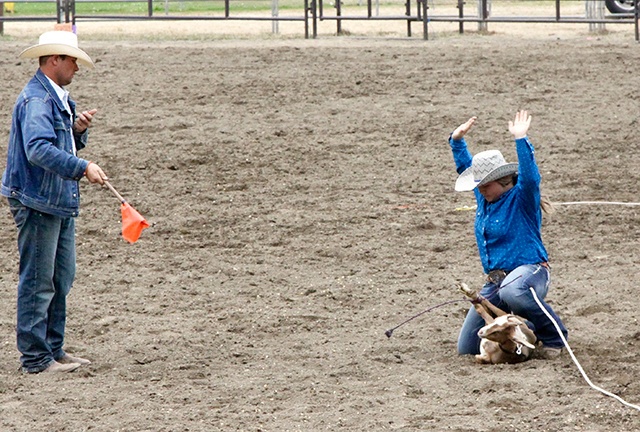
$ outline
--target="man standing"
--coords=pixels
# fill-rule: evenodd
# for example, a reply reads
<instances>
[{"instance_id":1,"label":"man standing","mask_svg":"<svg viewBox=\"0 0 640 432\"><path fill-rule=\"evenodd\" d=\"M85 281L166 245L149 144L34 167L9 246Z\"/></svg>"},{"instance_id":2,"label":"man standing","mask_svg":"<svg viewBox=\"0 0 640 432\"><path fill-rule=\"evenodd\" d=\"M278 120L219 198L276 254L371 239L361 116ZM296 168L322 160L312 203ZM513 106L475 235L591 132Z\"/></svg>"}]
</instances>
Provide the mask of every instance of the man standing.
<instances>
[{"instance_id":1,"label":"man standing","mask_svg":"<svg viewBox=\"0 0 640 432\"><path fill-rule=\"evenodd\" d=\"M10 209L18 229L17 241L20 259L17 304L17 342L23 373L56 372L70 372L83 365L91 364L89 360L69 355L63 349L66 318L66 299L74 280L76 263L75 240L75 218L79 213L79 181L84 176L92 183L104 184L107 177L99 165L77 157L77 151L85 147L90 124L97 109L76 113L75 103L63 87L71 83L80 63L89 68L95 67L91 58L78 47L77 37L74 33L65 31L52 31L41 34L39 43L22 52L19 57L39 59L39 69L19 95L14 108L9 139L6 170L3 175L0 193L8 198Z\"/></svg>"}]
</instances>

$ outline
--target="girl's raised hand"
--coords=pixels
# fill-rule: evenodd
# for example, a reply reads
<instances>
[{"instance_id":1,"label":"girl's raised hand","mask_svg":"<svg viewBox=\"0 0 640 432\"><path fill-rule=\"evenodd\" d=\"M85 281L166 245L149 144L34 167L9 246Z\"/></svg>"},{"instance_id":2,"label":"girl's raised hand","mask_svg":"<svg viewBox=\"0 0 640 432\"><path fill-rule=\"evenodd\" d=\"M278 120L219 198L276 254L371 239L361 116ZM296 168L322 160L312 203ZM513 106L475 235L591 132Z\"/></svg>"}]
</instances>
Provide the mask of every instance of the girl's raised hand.
<instances>
[{"instance_id":1,"label":"girl's raised hand","mask_svg":"<svg viewBox=\"0 0 640 432\"><path fill-rule=\"evenodd\" d=\"M471 128L477 119L477 117L473 116L466 122L457 127L452 134L452 138L455 140L460 140Z\"/></svg>"},{"instance_id":2,"label":"girl's raised hand","mask_svg":"<svg viewBox=\"0 0 640 432\"><path fill-rule=\"evenodd\" d=\"M509 121L509 130L513 135L515 139L523 138L527 136L527 133L531 123L532 118L525 109L517 112L513 121Z\"/></svg>"}]
</instances>

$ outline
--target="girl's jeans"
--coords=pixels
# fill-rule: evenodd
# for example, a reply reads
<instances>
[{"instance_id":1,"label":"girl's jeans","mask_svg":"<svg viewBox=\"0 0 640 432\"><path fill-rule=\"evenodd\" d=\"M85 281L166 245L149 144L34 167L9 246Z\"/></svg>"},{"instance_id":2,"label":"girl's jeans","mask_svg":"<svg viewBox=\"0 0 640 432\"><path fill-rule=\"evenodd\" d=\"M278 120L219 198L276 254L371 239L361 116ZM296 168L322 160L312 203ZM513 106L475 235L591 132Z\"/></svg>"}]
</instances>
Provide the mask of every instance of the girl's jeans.
<instances>
[{"instance_id":1,"label":"girl's jeans","mask_svg":"<svg viewBox=\"0 0 640 432\"><path fill-rule=\"evenodd\" d=\"M66 298L71 288L75 275L76 256L75 247L75 222L73 217L60 217L36 211L23 205L15 199L9 199L10 208L18 229L18 246L20 261L17 303L17 348L21 353L22 372L32 373L39 372L45 369L55 360L65 355L63 348L66 318Z\"/></svg>"},{"instance_id":2,"label":"girl's jeans","mask_svg":"<svg viewBox=\"0 0 640 432\"><path fill-rule=\"evenodd\" d=\"M538 298L546 309L559 325L565 338L567 337L567 331L559 317L555 313L543 300L547 295L550 279L549 270L538 264L520 266L507 275L500 287L493 283L489 282L484 285L480 294L496 306L506 311L525 318L529 327L534 331L539 341L548 347L559 348L564 346L563 342L553 324L537 304L528 287L533 287ZM477 334L479 329L485 325L483 318L478 315L475 308L471 307L464 321L458 340L458 354L479 354L480 340Z\"/></svg>"}]
</instances>

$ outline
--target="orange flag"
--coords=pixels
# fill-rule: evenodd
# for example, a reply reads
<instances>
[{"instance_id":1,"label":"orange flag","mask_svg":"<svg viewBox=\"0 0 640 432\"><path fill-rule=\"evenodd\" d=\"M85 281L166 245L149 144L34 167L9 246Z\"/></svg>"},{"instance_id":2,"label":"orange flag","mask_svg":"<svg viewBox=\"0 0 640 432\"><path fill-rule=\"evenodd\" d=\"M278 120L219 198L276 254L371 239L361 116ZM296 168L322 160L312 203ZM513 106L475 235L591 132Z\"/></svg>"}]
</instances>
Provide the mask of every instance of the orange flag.
<instances>
[{"instance_id":1,"label":"orange flag","mask_svg":"<svg viewBox=\"0 0 640 432\"><path fill-rule=\"evenodd\" d=\"M126 202L122 202L121 206L122 224L122 237L130 243L135 243L139 238L143 229L149 227L149 223L133 208Z\"/></svg>"}]
</instances>

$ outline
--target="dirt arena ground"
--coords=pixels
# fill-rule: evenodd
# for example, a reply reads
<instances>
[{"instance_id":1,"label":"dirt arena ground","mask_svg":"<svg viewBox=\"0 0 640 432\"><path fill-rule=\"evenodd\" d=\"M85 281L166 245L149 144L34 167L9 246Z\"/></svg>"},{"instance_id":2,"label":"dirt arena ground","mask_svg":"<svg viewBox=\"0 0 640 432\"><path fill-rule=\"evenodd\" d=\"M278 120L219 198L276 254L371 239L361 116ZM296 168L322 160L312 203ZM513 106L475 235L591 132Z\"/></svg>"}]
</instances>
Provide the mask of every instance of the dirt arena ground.
<instances>
[{"instance_id":1,"label":"dirt arena ground","mask_svg":"<svg viewBox=\"0 0 640 432\"><path fill-rule=\"evenodd\" d=\"M66 376L21 375L15 343L15 293L17 266L15 228L6 205L1 213L0 282L0 430L5 431L475 431L640 431L640 412L590 388L568 354L554 361L533 360L519 365L479 366L455 353L456 335L469 304L462 301L433 310L385 337L384 331L429 307L461 298L453 286L460 280L479 287L483 278L472 233L473 212L455 210L473 204L472 195L453 192L455 173L446 139L453 127L475 114L480 120L468 137L473 152L499 147L509 160L516 157L506 124L518 108L528 109L533 115L531 134L543 176L543 190L554 201L638 201L640 150L637 144L640 91L640 52L629 27L624 31L595 37L583 31L559 38L556 33L439 35L435 40L326 37L320 40L281 38L150 40L120 35L115 41L81 28L81 44L98 63L94 71L81 70L69 88L80 109L99 108L84 157L100 163L121 193L153 224L133 246L121 240L118 203L108 191L82 182L83 208L77 227L78 275L69 300L67 351L93 359L93 365ZM558 205L554 214L545 217L544 235L553 268L549 301L570 329L570 345L591 381L635 404L640 403L638 282L640 226L639 207L596 205ZM36 67L35 62L16 59L19 52L36 41L38 30L10 32L0 43L3 85L0 91L0 151L5 154L13 101Z\"/></svg>"}]
</instances>

